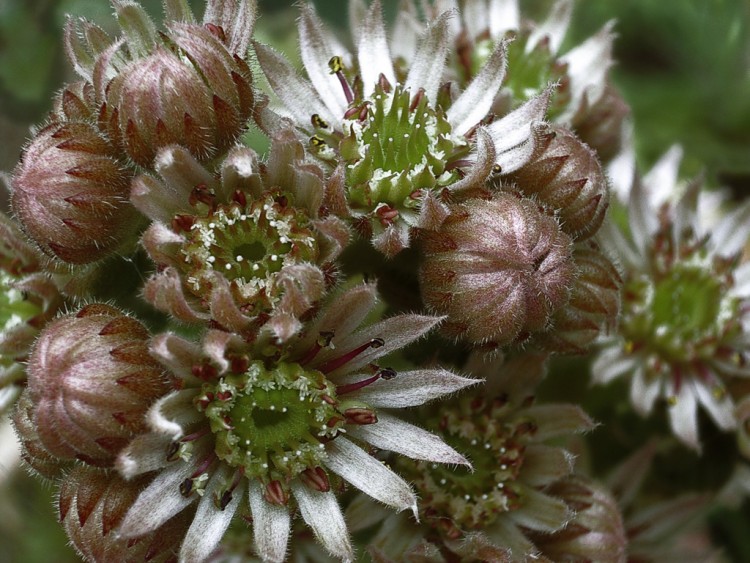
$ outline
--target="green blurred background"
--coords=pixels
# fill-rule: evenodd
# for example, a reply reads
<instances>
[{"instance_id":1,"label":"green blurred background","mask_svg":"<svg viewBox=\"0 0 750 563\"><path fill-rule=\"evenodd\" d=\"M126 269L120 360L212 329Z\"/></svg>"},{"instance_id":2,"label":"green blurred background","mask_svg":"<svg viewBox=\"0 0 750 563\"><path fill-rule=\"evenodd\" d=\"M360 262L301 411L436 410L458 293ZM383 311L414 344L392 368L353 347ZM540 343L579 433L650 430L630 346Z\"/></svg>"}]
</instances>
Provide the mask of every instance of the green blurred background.
<instances>
[{"instance_id":1,"label":"green blurred background","mask_svg":"<svg viewBox=\"0 0 750 563\"><path fill-rule=\"evenodd\" d=\"M750 4L745 0L580 0L566 44L568 48L598 30L607 20L616 19L619 38L614 52L618 62L612 77L632 107L640 165L648 166L673 143L681 143L687 151L683 169L688 176L705 170L710 185L730 187L738 198L750 194ZM50 108L51 95L65 82L74 79L61 46L61 30L67 14L85 16L112 30L111 8L106 0L0 0L0 172L11 172L32 125L41 123ZM50 563L77 561L55 521L50 486L41 485L20 469L7 476L0 467L0 562ZM260 0L262 17L259 24L258 39L275 45L294 57L297 51L293 31L296 14L289 1ZM750 561L750 540L744 539L750 520L737 514L719 515L718 529L733 561ZM342 0L317 0L318 11L346 36L346 2ZM540 19L547 13L551 0L520 0L525 14ZM141 0L152 14L161 14L160 0ZM397 0L383 0L390 18L395 12ZM202 2L192 1L200 14Z\"/></svg>"}]
</instances>

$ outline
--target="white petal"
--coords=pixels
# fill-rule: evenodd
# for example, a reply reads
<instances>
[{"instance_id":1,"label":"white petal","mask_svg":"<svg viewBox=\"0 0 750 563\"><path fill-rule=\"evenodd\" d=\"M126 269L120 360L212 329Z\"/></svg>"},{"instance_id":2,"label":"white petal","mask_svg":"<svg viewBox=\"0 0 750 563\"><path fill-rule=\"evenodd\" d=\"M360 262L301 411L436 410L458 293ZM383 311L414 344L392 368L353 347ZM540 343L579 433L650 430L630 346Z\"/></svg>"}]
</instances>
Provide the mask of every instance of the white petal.
<instances>
[{"instance_id":1,"label":"white petal","mask_svg":"<svg viewBox=\"0 0 750 563\"><path fill-rule=\"evenodd\" d=\"M315 358L314 367L319 368L326 360L337 357L357 348L361 345L377 338L383 339L384 344L377 348L371 347L364 351L341 367L328 373L329 377L334 377L338 374L351 373L373 362L377 359L405 346L423 336L441 321L441 317L411 314L406 314L392 317L363 329L353 334L345 335L340 339L334 338L335 350L324 350Z\"/></svg>"},{"instance_id":2,"label":"white petal","mask_svg":"<svg viewBox=\"0 0 750 563\"><path fill-rule=\"evenodd\" d=\"M636 165L635 164L635 152L633 139L634 129L632 120L628 118L623 124L623 128L621 136L621 143L622 149L612 160L607 166L607 173L610 179L610 185L620 202L627 203L630 191L635 178Z\"/></svg>"},{"instance_id":3,"label":"white petal","mask_svg":"<svg viewBox=\"0 0 750 563\"><path fill-rule=\"evenodd\" d=\"M393 87L397 83L388 45L383 21L381 4L380 0L374 0L360 29L360 37L358 47L358 62L363 84L364 97L370 96L373 92L381 74L383 74Z\"/></svg>"},{"instance_id":4,"label":"white petal","mask_svg":"<svg viewBox=\"0 0 750 563\"><path fill-rule=\"evenodd\" d=\"M407 509L411 509L417 518L417 511L416 497L407 482L392 471L382 462L372 456L345 438L340 437L328 443L326 449L328 456L326 466L347 481L373 498L399 511Z\"/></svg>"},{"instance_id":5,"label":"white petal","mask_svg":"<svg viewBox=\"0 0 750 563\"><path fill-rule=\"evenodd\" d=\"M498 156L529 141L532 134L532 123L544 121L552 89L548 88L543 92L532 98L501 119L490 124L487 129L493 140Z\"/></svg>"},{"instance_id":6,"label":"white petal","mask_svg":"<svg viewBox=\"0 0 750 563\"><path fill-rule=\"evenodd\" d=\"M240 483L233 493L232 498L223 510L216 506L216 500L230 483L232 474L229 468L221 466L212 476L209 480L203 495L198 505L195 516L186 534L180 550L180 561L186 563L205 561L215 549L223 537L244 495L243 483Z\"/></svg>"},{"instance_id":7,"label":"white petal","mask_svg":"<svg viewBox=\"0 0 750 563\"><path fill-rule=\"evenodd\" d=\"M169 436L173 440L177 440L185 434L185 430L189 425L202 419L203 415L194 407L193 400L200 390L189 388L178 391L175 391L157 400L150 408L147 414L147 421L150 427L154 432Z\"/></svg>"},{"instance_id":8,"label":"white petal","mask_svg":"<svg viewBox=\"0 0 750 563\"><path fill-rule=\"evenodd\" d=\"M448 48L452 43L453 39L450 33L449 20L456 15L452 13L443 13L437 20L431 23L421 40L416 56L410 65L410 69L404 85L405 89L409 89L413 97L420 88L424 89L427 99L434 104L443 75Z\"/></svg>"},{"instance_id":9,"label":"white petal","mask_svg":"<svg viewBox=\"0 0 750 563\"><path fill-rule=\"evenodd\" d=\"M518 4L518 0L489 0L489 25L491 37L496 40L502 37L507 31L520 29L520 10Z\"/></svg>"},{"instance_id":10,"label":"white petal","mask_svg":"<svg viewBox=\"0 0 750 563\"><path fill-rule=\"evenodd\" d=\"M169 437L160 434L149 433L136 436L118 455L115 464L115 468L124 478L129 479L135 476L164 467L168 464L167 457L167 450L172 441Z\"/></svg>"},{"instance_id":11,"label":"white petal","mask_svg":"<svg viewBox=\"0 0 750 563\"><path fill-rule=\"evenodd\" d=\"M391 39L391 54L394 61L400 57L407 61L411 61L414 58L418 43L419 37L423 27L417 16L413 3L409 0L401 0L398 9L398 16L393 24ZM350 25L350 29L355 33L355 26ZM362 18L356 21L358 25L365 18Z\"/></svg>"},{"instance_id":12,"label":"white petal","mask_svg":"<svg viewBox=\"0 0 750 563\"><path fill-rule=\"evenodd\" d=\"M647 249L652 242L653 236L659 228L656 208L653 204L647 187L643 182L636 179L631 190L630 199L628 208L629 212L629 220L632 238L635 243L636 247L641 255L647 255Z\"/></svg>"},{"instance_id":13,"label":"white petal","mask_svg":"<svg viewBox=\"0 0 750 563\"><path fill-rule=\"evenodd\" d=\"M302 13L298 25L301 58L310 80L319 93L321 98L331 113L341 119L348 105L341 83L336 75L330 73L328 63L333 56L339 56L343 57L346 51L328 32L318 17L312 5L308 4L302 7Z\"/></svg>"},{"instance_id":14,"label":"white petal","mask_svg":"<svg viewBox=\"0 0 750 563\"><path fill-rule=\"evenodd\" d=\"M504 79L507 65L506 54L506 42L502 41L496 47L480 71L459 97L450 107L447 112L446 117L453 127L453 131L458 134L465 134L487 115Z\"/></svg>"},{"instance_id":15,"label":"white petal","mask_svg":"<svg viewBox=\"0 0 750 563\"><path fill-rule=\"evenodd\" d=\"M742 250L748 242L750 235L750 202L746 201L715 225L712 233L711 242L717 253L723 256L731 256L742 251Z\"/></svg>"},{"instance_id":16,"label":"white petal","mask_svg":"<svg viewBox=\"0 0 750 563\"><path fill-rule=\"evenodd\" d=\"M563 527L573 515L572 511L562 499L555 498L530 488L525 488L522 494L524 501L522 507L516 510L512 510L508 514L511 519L519 525L534 530L544 532L553 532Z\"/></svg>"},{"instance_id":17,"label":"white petal","mask_svg":"<svg viewBox=\"0 0 750 563\"><path fill-rule=\"evenodd\" d=\"M486 180L492 172L496 161L496 156L495 147L492 138L488 133L484 127L480 127L476 130L475 137L475 144L473 152L468 158L472 163L465 176L461 179L447 188L452 192L455 193L468 189L472 189L476 187L478 183Z\"/></svg>"},{"instance_id":18,"label":"white petal","mask_svg":"<svg viewBox=\"0 0 750 563\"><path fill-rule=\"evenodd\" d=\"M596 358L591 366L591 373L593 381L600 384L605 384L610 382L620 376L625 374L634 369L636 361L634 357L623 355L620 344L616 343L616 345L605 348Z\"/></svg>"},{"instance_id":19,"label":"white petal","mask_svg":"<svg viewBox=\"0 0 750 563\"><path fill-rule=\"evenodd\" d=\"M750 262L746 262L739 265L733 272L734 278L734 285L730 291L732 296L737 296L742 298L746 298L750 297Z\"/></svg>"},{"instance_id":20,"label":"white petal","mask_svg":"<svg viewBox=\"0 0 750 563\"><path fill-rule=\"evenodd\" d=\"M735 417L735 413L734 404L731 397L728 393L721 391L717 398L714 389L709 388L710 383L693 379L689 382L694 388L699 401L706 409L717 425L723 430L731 430L737 428L737 421Z\"/></svg>"},{"instance_id":21,"label":"white petal","mask_svg":"<svg viewBox=\"0 0 750 563\"><path fill-rule=\"evenodd\" d=\"M361 400L374 407L397 408L416 406L481 382L482 380L462 377L443 369L430 369L405 372L398 372L396 377L388 380L380 379L369 385L350 394L351 399ZM358 381L363 376L357 376Z\"/></svg>"},{"instance_id":22,"label":"white petal","mask_svg":"<svg viewBox=\"0 0 750 563\"><path fill-rule=\"evenodd\" d=\"M648 194L652 204L655 206L659 206L667 201L675 201L679 195L677 185L680 164L684 152L681 146L677 145L673 145L654 165L643 178L644 185L648 187Z\"/></svg>"},{"instance_id":23,"label":"white petal","mask_svg":"<svg viewBox=\"0 0 750 563\"><path fill-rule=\"evenodd\" d=\"M651 412L656 399L661 394L662 382L658 377L648 377L641 365L634 371L630 391L630 397L636 411L642 416L648 416Z\"/></svg>"},{"instance_id":24,"label":"white petal","mask_svg":"<svg viewBox=\"0 0 750 563\"><path fill-rule=\"evenodd\" d=\"M603 248L616 265L621 264L629 269L641 272L644 268L644 260L633 245L626 238L622 231L608 218L606 218L597 234L597 238ZM623 270L621 266L619 269L622 274Z\"/></svg>"},{"instance_id":25,"label":"white petal","mask_svg":"<svg viewBox=\"0 0 750 563\"><path fill-rule=\"evenodd\" d=\"M673 397L673 402L669 406L669 421L673 432L683 443L699 452L701 451L701 447L698 435L697 412L697 403L692 386L687 385L684 380L679 392L680 393Z\"/></svg>"},{"instance_id":26,"label":"white petal","mask_svg":"<svg viewBox=\"0 0 750 563\"><path fill-rule=\"evenodd\" d=\"M310 526L318 540L333 556L348 561L352 561L353 553L345 521L334 494L330 492L323 493L309 489L298 481L294 479L291 483L291 488L304 521Z\"/></svg>"},{"instance_id":27,"label":"white petal","mask_svg":"<svg viewBox=\"0 0 750 563\"><path fill-rule=\"evenodd\" d=\"M179 485L195 471L194 465L178 461L160 473L137 498L128 511L119 528L119 534L125 537L135 537L143 535L157 529L169 519L181 511L195 500L196 495L185 497L179 492Z\"/></svg>"},{"instance_id":28,"label":"white petal","mask_svg":"<svg viewBox=\"0 0 750 563\"><path fill-rule=\"evenodd\" d=\"M263 560L275 563L282 563L285 559L290 533L291 520L289 510L285 507L272 504L265 500L258 482L254 481L249 484L249 503L253 519L253 530L256 550Z\"/></svg>"},{"instance_id":29,"label":"white petal","mask_svg":"<svg viewBox=\"0 0 750 563\"><path fill-rule=\"evenodd\" d=\"M378 422L374 424L346 427L348 435L364 441L380 449L395 452L414 459L450 464L459 464L471 467L470 462L462 455L449 446L439 437L418 427L403 421L396 417L381 411L377 412Z\"/></svg>"},{"instance_id":30,"label":"white petal","mask_svg":"<svg viewBox=\"0 0 750 563\"><path fill-rule=\"evenodd\" d=\"M539 41L547 37L549 38L550 51L554 54L557 53L567 32L569 26L573 8L573 0L558 0L552 8L547 18L543 23L533 30L527 41L526 48L527 53L532 51Z\"/></svg>"},{"instance_id":31,"label":"white petal","mask_svg":"<svg viewBox=\"0 0 750 563\"><path fill-rule=\"evenodd\" d=\"M318 114L321 118L330 123L340 123L340 116L334 116L320 100L316 92L309 82L300 77L287 60L271 48L258 42L254 43L258 61L273 91L278 97L291 114L297 125L303 128L311 128L310 119L313 114Z\"/></svg>"}]
</instances>

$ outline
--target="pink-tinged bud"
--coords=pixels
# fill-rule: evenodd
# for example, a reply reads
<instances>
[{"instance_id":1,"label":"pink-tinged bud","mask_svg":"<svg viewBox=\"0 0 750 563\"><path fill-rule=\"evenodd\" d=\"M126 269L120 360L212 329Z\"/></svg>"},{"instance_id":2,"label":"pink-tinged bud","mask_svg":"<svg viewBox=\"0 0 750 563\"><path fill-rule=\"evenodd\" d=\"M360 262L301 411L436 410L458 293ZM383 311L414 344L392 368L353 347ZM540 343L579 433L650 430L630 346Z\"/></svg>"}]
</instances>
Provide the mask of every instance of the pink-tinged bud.
<instances>
[{"instance_id":1,"label":"pink-tinged bud","mask_svg":"<svg viewBox=\"0 0 750 563\"><path fill-rule=\"evenodd\" d=\"M571 287L571 295L568 304L553 315L552 328L545 333L537 334L533 343L549 351L566 354L583 354L602 332L612 327L616 320L620 307L620 292L622 285L622 279L613 264L593 243L578 245L574 250L574 258L579 273Z\"/></svg>"},{"instance_id":2,"label":"pink-tinged bud","mask_svg":"<svg viewBox=\"0 0 750 563\"><path fill-rule=\"evenodd\" d=\"M60 477L62 473L69 463L60 460L48 452L41 442L33 418L33 409L34 405L27 390L21 394L16 403L12 416L12 421L21 446L21 456L24 461L36 474L47 479L54 480Z\"/></svg>"},{"instance_id":3,"label":"pink-tinged bud","mask_svg":"<svg viewBox=\"0 0 750 563\"><path fill-rule=\"evenodd\" d=\"M31 353L28 365L28 392L33 403L33 417L41 442L48 451L61 459L79 459L94 465L108 465L135 433L145 431L144 415L153 400L166 393L170 387L158 363L148 353L149 334L141 323L108 305L92 303L75 314L62 317L49 324L42 332Z\"/></svg>"},{"instance_id":4,"label":"pink-tinged bud","mask_svg":"<svg viewBox=\"0 0 750 563\"><path fill-rule=\"evenodd\" d=\"M537 159L510 175L509 179L516 184L516 188L528 196L535 196L548 207L558 212L562 230L578 241L592 236L600 227L609 204L609 191L607 182L600 163L595 152L564 127L553 126L554 136L550 139L550 143Z\"/></svg>"},{"instance_id":5,"label":"pink-tinged bud","mask_svg":"<svg viewBox=\"0 0 750 563\"><path fill-rule=\"evenodd\" d=\"M472 200L452 207L452 213L438 232L425 234L423 248L425 256L420 275L421 288L425 303L436 313L449 315L442 328L448 335L478 344L507 345L526 338L530 333L546 329L554 312L566 304L575 273L571 238L561 231L557 221L531 200L509 193L502 193L491 200Z\"/></svg>"},{"instance_id":6,"label":"pink-tinged bud","mask_svg":"<svg viewBox=\"0 0 750 563\"><path fill-rule=\"evenodd\" d=\"M79 81L67 85L58 93L54 101L53 109L51 116L52 121L59 122L78 122L96 120L98 109L93 85L85 81Z\"/></svg>"},{"instance_id":7,"label":"pink-tinged bud","mask_svg":"<svg viewBox=\"0 0 750 563\"><path fill-rule=\"evenodd\" d=\"M154 48L149 54L130 63L106 85L106 99L99 117L100 125L138 165L151 168L158 149L171 144L181 144L199 159L206 159L231 147L245 128L253 107L253 97L251 72L245 61L229 52L225 44L207 28L193 24L173 23L163 38L163 44Z\"/></svg>"},{"instance_id":8,"label":"pink-tinged bud","mask_svg":"<svg viewBox=\"0 0 750 563\"><path fill-rule=\"evenodd\" d=\"M59 518L74 547L84 560L93 563L105 563L115 561L147 561L151 563L163 563L176 561L179 547L193 516L190 511L183 511L158 529L146 535L134 539L118 537L117 530L128 510L148 483L150 477L140 477L128 482L113 472L85 466L77 466L62 479L58 497Z\"/></svg>"},{"instance_id":9,"label":"pink-tinged bud","mask_svg":"<svg viewBox=\"0 0 750 563\"><path fill-rule=\"evenodd\" d=\"M546 490L547 493L563 499L576 514L564 529L550 534L535 534L533 540L544 556L553 561L592 561L612 563L624 563L627 559L627 539L620 509L612 494L604 486L582 477L570 477L554 484Z\"/></svg>"},{"instance_id":10,"label":"pink-tinged bud","mask_svg":"<svg viewBox=\"0 0 750 563\"><path fill-rule=\"evenodd\" d=\"M626 119L630 114L630 108L618 90L608 83L600 100L592 106L584 106L572 119L572 126L580 138L598 153L601 160L606 162L612 159L620 150L621 146L623 125Z\"/></svg>"},{"instance_id":11,"label":"pink-tinged bud","mask_svg":"<svg viewBox=\"0 0 750 563\"><path fill-rule=\"evenodd\" d=\"M76 264L90 263L106 256L118 248L136 226L136 211L128 201L129 186L132 173L119 162L112 146L92 124L82 122L52 123L40 131L26 149L13 177L12 208L27 233L43 251L64 261Z\"/></svg>"}]
</instances>

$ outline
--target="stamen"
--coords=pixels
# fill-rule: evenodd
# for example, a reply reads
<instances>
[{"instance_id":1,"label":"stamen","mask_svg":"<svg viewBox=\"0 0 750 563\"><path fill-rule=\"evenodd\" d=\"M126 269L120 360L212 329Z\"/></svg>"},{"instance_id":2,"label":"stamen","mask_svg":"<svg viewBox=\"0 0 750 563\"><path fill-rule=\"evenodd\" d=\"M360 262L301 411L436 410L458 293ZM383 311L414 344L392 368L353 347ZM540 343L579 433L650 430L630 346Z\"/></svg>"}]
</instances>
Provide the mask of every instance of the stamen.
<instances>
[{"instance_id":1,"label":"stamen","mask_svg":"<svg viewBox=\"0 0 750 563\"><path fill-rule=\"evenodd\" d=\"M334 336L334 331L322 331L312 348L307 353L298 363L302 366L304 366L314 359L315 357L322 348L330 346L330 344Z\"/></svg>"},{"instance_id":2,"label":"stamen","mask_svg":"<svg viewBox=\"0 0 750 563\"><path fill-rule=\"evenodd\" d=\"M338 386L336 390L337 396L344 395L368 386L379 379L389 380L394 378L397 374L396 371L391 368L382 368L374 375L361 381L344 385Z\"/></svg>"},{"instance_id":3,"label":"stamen","mask_svg":"<svg viewBox=\"0 0 750 563\"><path fill-rule=\"evenodd\" d=\"M382 347L385 343L382 338L374 338L368 342L335 359L330 360L322 366L317 369L323 373L327 374L344 365L368 349L373 348L373 349Z\"/></svg>"},{"instance_id":4,"label":"stamen","mask_svg":"<svg viewBox=\"0 0 750 563\"><path fill-rule=\"evenodd\" d=\"M309 487L320 492L326 492L330 491L330 483L327 474L323 468L319 466L318 467L305 469L300 475L300 480Z\"/></svg>"},{"instance_id":5,"label":"stamen","mask_svg":"<svg viewBox=\"0 0 750 563\"><path fill-rule=\"evenodd\" d=\"M245 472L243 467L240 467L238 471L235 472L233 480L229 487L220 497L216 499L216 503L217 507L221 510L225 510L228 505L231 501L233 496L234 491L238 485Z\"/></svg>"},{"instance_id":6,"label":"stamen","mask_svg":"<svg viewBox=\"0 0 750 563\"><path fill-rule=\"evenodd\" d=\"M354 99L353 91L346 78L343 71L344 67L343 62L340 56L333 56L329 62L329 67L331 70L331 74L335 74L339 80L345 95L347 103L351 103Z\"/></svg>"}]
</instances>

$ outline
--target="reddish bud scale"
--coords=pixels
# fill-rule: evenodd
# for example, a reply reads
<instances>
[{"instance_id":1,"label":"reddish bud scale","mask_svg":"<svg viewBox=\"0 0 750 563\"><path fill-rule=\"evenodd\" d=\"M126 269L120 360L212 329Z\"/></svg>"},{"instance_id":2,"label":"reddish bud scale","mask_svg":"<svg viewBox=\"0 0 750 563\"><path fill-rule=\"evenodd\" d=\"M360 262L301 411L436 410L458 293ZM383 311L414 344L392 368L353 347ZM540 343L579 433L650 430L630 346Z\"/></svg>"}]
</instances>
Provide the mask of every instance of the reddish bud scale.
<instances>
[{"instance_id":1,"label":"reddish bud scale","mask_svg":"<svg viewBox=\"0 0 750 563\"><path fill-rule=\"evenodd\" d=\"M127 482L115 473L84 466L77 466L62 480L58 496L59 518L76 551L87 561L96 563L114 561L148 561L152 563L164 563L175 560L182 540L192 518L191 511L184 511L157 530L139 538L129 539L118 537L116 531L128 510L149 481L149 477L140 477Z\"/></svg>"},{"instance_id":2,"label":"reddish bud scale","mask_svg":"<svg viewBox=\"0 0 750 563\"><path fill-rule=\"evenodd\" d=\"M79 459L93 465L108 465L135 433L145 431L144 414L155 399L169 391L170 386L158 363L148 355L148 333L140 323L108 305L94 304L81 309L77 314L62 317L49 324L41 334L29 358L28 373L28 393L33 406L33 418L41 444L53 455L61 459Z\"/></svg>"},{"instance_id":3,"label":"reddish bud scale","mask_svg":"<svg viewBox=\"0 0 750 563\"><path fill-rule=\"evenodd\" d=\"M556 126L546 148L539 157L508 177L518 189L528 196L535 196L548 207L558 212L562 230L577 240L589 238L597 232L604 218L609 202L609 191L606 179L596 153L566 128Z\"/></svg>"},{"instance_id":4,"label":"reddish bud scale","mask_svg":"<svg viewBox=\"0 0 750 563\"><path fill-rule=\"evenodd\" d=\"M12 181L13 185L12 208L27 234L48 254L70 263L81 264L93 262L113 252L133 230L137 223L135 210L127 200L132 173L119 162L112 146L91 124L80 122L52 123L41 130L26 148L21 161L15 169Z\"/></svg>"}]
</instances>

